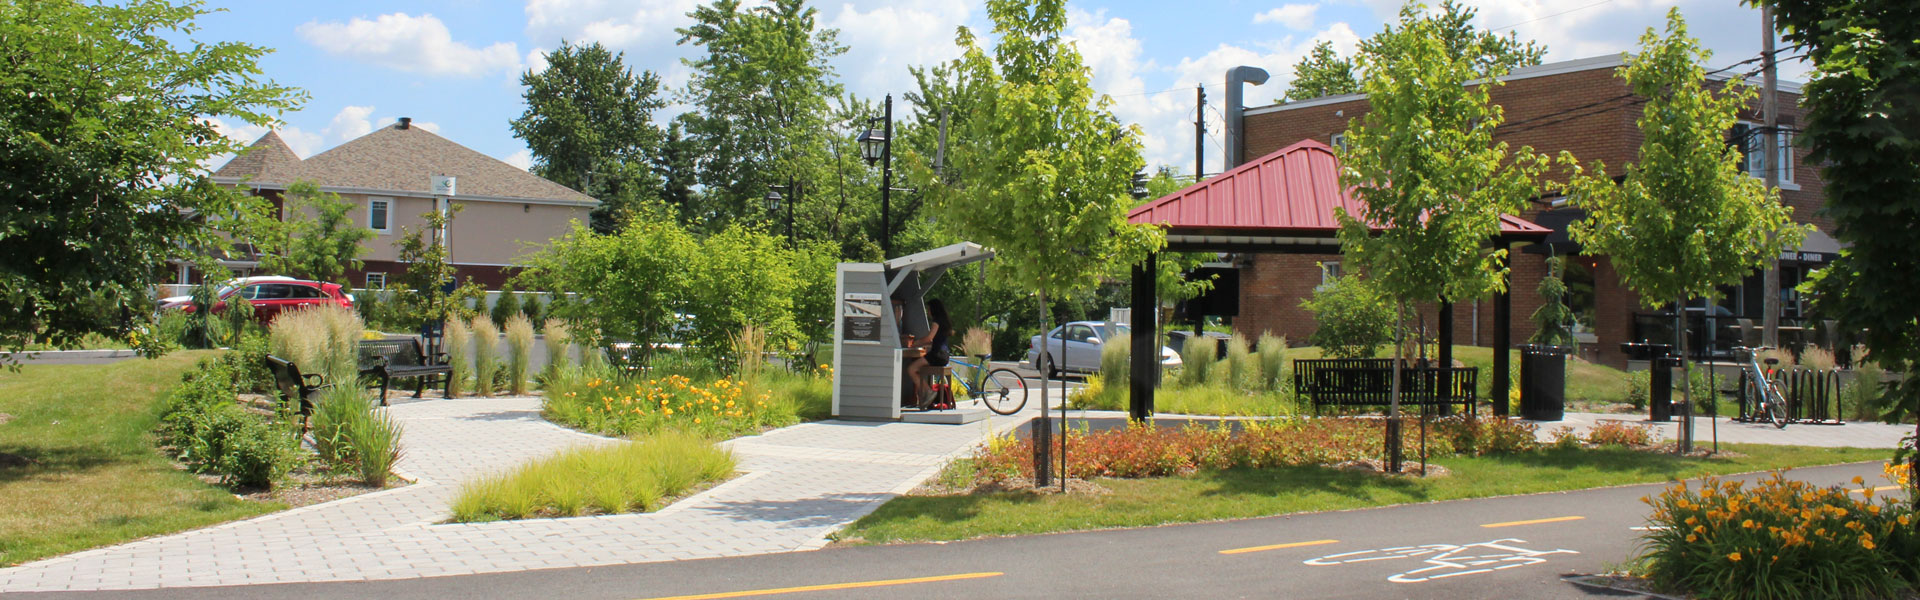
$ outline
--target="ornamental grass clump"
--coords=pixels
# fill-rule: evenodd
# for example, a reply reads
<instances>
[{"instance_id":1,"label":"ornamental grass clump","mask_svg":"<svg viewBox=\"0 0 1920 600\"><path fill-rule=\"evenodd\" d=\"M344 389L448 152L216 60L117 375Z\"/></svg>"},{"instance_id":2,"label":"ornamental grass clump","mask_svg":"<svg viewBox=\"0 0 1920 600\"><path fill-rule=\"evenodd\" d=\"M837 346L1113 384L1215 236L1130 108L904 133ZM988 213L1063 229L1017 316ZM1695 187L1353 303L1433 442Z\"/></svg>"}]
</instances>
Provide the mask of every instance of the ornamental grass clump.
<instances>
[{"instance_id":1,"label":"ornamental grass clump","mask_svg":"<svg viewBox=\"0 0 1920 600\"><path fill-rule=\"evenodd\" d=\"M1857 476L1854 481L1861 488L1821 487L1775 475L1750 488L1738 481L1721 482L1710 478L1695 487L1683 481L1644 501L1653 507L1640 569L1658 585L1702 597L1735 599L1808 598L1886 598L1920 585L1920 565L1913 559L1920 551L1913 520L1917 518L1911 506L1889 497L1875 498L1873 487Z\"/></svg>"},{"instance_id":2,"label":"ornamental grass clump","mask_svg":"<svg viewBox=\"0 0 1920 600\"><path fill-rule=\"evenodd\" d=\"M961 339L960 347L966 355L976 357L986 357L992 355L992 334L986 330L978 327L968 329Z\"/></svg>"},{"instance_id":3,"label":"ornamental grass clump","mask_svg":"<svg viewBox=\"0 0 1920 600\"><path fill-rule=\"evenodd\" d=\"M1286 366L1287 340L1284 336L1277 336L1262 332L1257 345L1257 351L1263 389L1271 391L1281 391L1288 383L1282 375Z\"/></svg>"},{"instance_id":4,"label":"ornamental grass clump","mask_svg":"<svg viewBox=\"0 0 1920 600\"><path fill-rule=\"evenodd\" d=\"M455 522L649 512L663 508L663 500L679 496L700 485L729 477L737 465L730 451L718 447L699 435L679 432L667 432L627 442L567 450L501 475L467 484L451 506Z\"/></svg>"},{"instance_id":5,"label":"ornamental grass clump","mask_svg":"<svg viewBox=\"0 0 1920 600\"><path fill-rule=\"evenodd\" d=\"M532 323L524 314L517 312L508 317L505 327L506 342L508 347L507 377L509 390L512 395L525 395L527 391L527 383L532 347L535 335Z\"/></svg>"},{"instance_id":6,"label":"ornamental grass clump","mask_svg":"<svg viewBox=\"0 0 1920 600\"><path fill-rule=\"evenodd\" d=\"M1229 385L1234 389L1249 390L1257 389L1261 386L1262 378L1259 364L1251 352L1249 340L1243 335L1235 334L1228 341L1226 361Z\"/></svg>"},{"instance_id":7,"label":"ornamental grass clump","mask_svg":"<svg viewBox=\"0 0 1920 600\"><path fill-rule=\"evenodd\" d=\"M466 386L473 378L472 350L471 346L473 335L466 321L458 318L452 318L447 320L444 326L444 338L443 343L451 369L445 395L450 398L457 397L463 393Z\"/></svg>"},{"instance_id":8,"label":"ornamental grass clump","mask_svg":"<svg viewBox=\"0 0 1920 600\"><path fill-rule=\"evenodd\" d=\"M496 380L501 369L499 357L500 333L489 316L482 314L473 317L469 324L473 337L473 354L474 360L475 394L482 396L491 396L496 389Z\"/></svg>"},{"instance_id":9,"label":"ornamental grass clump","mask_svg":"<svg viewBox=\"0 0 1920 600\"><path fill-rule=\"evenodd\" d=\"M1100 363L1100 378L1106 388L1123 392L1129 388L1131 379L1131 333L1120 333L1104 341L1101 346Z\"/></svg>"},{"instance_id":10,"label":"ornamental grass clump","mask_svg":"<svg viewBox=\"0 0 1920 600\"><path fill-rule=\"evenodd\" d=\"M359 426L359 422L368 419L371 412L370 404L363 391L356 387L336 386L323 391L315 404L311 422L311 429L316 453L329 470L337 472L350 472L353 468L355 456L349 432Z\"/></svg>"},{"instance_id":11,"label":"ornamental grass clump","mask_svg":"<svg viewBox=\"0 0 1920 600\"><path fill-rule=\"evenodd\" d=\"M545 321L543 326L545 346L547 361L542 380L551 379L552 375L558 371L567 368L569 352L571 345L571 333L565 321L558 319L550 318Z\"/></svg>"},{"instance_id":12,"label":"ornamental grass clump","mask_svg":"<svg viewBox=\"0 0 1920 600\"><path fill-rule=\"evenodd\" d=\"M1209 381L1210 373L1216 361L1217 345L1211 337L1195 336L1187 339L1182 351L1182 360L1183 364L1178 381L1182 386L1197 386L1204 385Z\"/></svg>"},{"instance_id":13,"label":"ornamental grass clump","mask_svg":"<svg viewBox=\"0 0 1920 600\"><path fill-rule=\"evenodd\" d=\"M401 447L402 428L386 411L374 409L371 403L366 403L364 418L358 419L347 429L347 441L352 450L356 468L361 480L370 486L385 487L393 467L404 456Z\"/></svg>"},{"instance_id":14,"label":"ornamental grass clump","mask_svg":"<svg viewBox=\"0 0 1920 600\"><path fill-rule=\"evenodd\" d=\"M359 377L358 352L364 324L356 313L336 306L317 306L290 311L277 316L269 330L269 351L274 355L292 362L304 373L320 374L327 381L350 385Z\"/></svg>"}]
</instances>

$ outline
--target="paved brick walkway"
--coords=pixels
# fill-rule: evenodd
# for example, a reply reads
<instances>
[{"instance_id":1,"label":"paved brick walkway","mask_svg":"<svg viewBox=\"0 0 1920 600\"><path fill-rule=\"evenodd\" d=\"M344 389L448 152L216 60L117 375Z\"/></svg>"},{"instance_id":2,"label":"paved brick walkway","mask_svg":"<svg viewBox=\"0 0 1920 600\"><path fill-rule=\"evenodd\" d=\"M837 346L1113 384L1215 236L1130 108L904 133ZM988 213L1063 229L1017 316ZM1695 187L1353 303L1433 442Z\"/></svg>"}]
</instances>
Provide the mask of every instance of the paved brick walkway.
<instances>
[{"instance_id":1,"label":"paved brick walkway","mask_svg":"<svg viewBox=\"0 0 1920 600\"><path fill-rule=\"evenodd\" d=\"M1785 428L1777 428L1769 424L1736 422L1726 417L1712 419L1703 416L1694 418L1695 446L1710 444L1714 438L1716 423L1719 442L1826 447L1895 448L1903 437L1914 432L1913 426L1866 422L1848 422L1843 425L1792 424ZM1652 426L1662 440L1678 439L1679 418L1661 423L1648 422L1645 414L1566 413L1561 421L1532 421L1538 426L1536 434L1540 441L1551 441L1551 431L1563 426L1570 427L1582 435L1601 420L1614 420Z\"/></svg>"},{"instance_id":2,"label":"paved brick walkway","mask_svg":"<svg viewBox=\"0 0 1920 600\"><path fill-rule=\"evenodd\" d=\"M539 418L536 397L415 402L388 409L405 426L405 456L398 468L417 484L203 529L97 549L0 570L0 592L133 589L392 579L749 555L819 548L831 533L937 473L949 458L967 451L991 434L1016 427L1036 411L966 426L829 422L808 423L730 442L743 475L655 513L476 524L442 524L461 483L573 446L611 442L550 424Z\"/></svg>"}]
</instances>

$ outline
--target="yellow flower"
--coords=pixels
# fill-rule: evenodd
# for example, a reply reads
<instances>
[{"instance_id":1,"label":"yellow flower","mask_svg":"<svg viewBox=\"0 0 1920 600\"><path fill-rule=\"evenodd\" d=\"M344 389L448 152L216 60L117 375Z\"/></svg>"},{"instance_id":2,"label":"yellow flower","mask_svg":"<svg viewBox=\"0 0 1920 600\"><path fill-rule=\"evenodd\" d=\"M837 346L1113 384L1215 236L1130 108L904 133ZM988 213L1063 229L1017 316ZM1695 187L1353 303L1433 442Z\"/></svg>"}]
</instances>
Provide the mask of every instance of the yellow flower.
<instances>
[{"instance_id":1,"label":"yellow flower","mask_svg":"<svg viewBox=\"0 0 1920 600\"><path fill-rule=\"evenodd\" d=\"M1878 515L1882 509L1877 505L1870 505L1866 508L1871 514Z\"/></svg>"},{"instance_id":2,"label":"yellow flower","mask_svg":"<svg viewBox=\"0 0 1920 600\"><path fill-rule=\"evenodd\" d=\"M1752 529L1756 529L1760 526L1750 519L1748 519L1743 521L1742 526L1743 528Z\"/></svg>"},{"instance_id":3,"label":"yellow flower","mask_svg":"<svg viewBox=\"0 0 1920 600\"><path fill-rule=\"evenodd\" d=\"M693 423L697 424L701 423L701 419L697 417L693 419Z\"/></svg>"},{"instance_id":4,"label":"yellow flower","mask_svg":"<svg viewBox=\"0 0 1920 600\"><path fill-rule=\"evenodd\" d=\"M1905 526L1909 525L1911 521L1909 515L1905 515L1903 514L1898 517L1897 521L1901 526Z\"/></svg>"},{"instance_id":5,"label":"yellow flower","mask_svg":"<svg viewBox=\"0 0 1920 600\"><path fill-rule=\"evenodd\" d=\"M670 416L674 414L674 410L671 408L665 408L663 411L663 415Z\"/></svg>"},{"instance_id":6,"label":"yellow flower","mask_svg":"<svg viewBox=\"0 0 1920 600\"><path fill-rule=\"evenodd\" d=\"M1686 542L1692 543L1697 541L1697 536L1694 534L1688 534L1686 538Z\"/></svg>"},{"instance_id":7,"label":"yellow flower","mask_svg":"<svg viewBox=\"0 0 1920 600\"><path fill-rule=\"evenodd\" d=\"M1873 542L1870 537L1866 537L1861 540L1860 545L1865 549L1872 550L1876 548L1875 544Z\"/></svg>"},{"instance_id":8,"label":"yellow flower","mask_svg":"<svg viewBox=\"0 0 1920 600\"><path fill-rule=\"evenodd\" d=\"M1696 525L1698 521L1697 517L1690 516L1684 521L1688 525Z\"/></svg>"},{"instance_id":9,"label":"yellow flower","mask_svg":"<svg viewBox=\"0 0 1920 600\"><path fill-rule=\"evenodd\" d=\"M1743 559L1741 553L1736 551L1728 554L1727 557L1730 561L1734 562L1738 562Z\"/></svg>"}]
</instances>

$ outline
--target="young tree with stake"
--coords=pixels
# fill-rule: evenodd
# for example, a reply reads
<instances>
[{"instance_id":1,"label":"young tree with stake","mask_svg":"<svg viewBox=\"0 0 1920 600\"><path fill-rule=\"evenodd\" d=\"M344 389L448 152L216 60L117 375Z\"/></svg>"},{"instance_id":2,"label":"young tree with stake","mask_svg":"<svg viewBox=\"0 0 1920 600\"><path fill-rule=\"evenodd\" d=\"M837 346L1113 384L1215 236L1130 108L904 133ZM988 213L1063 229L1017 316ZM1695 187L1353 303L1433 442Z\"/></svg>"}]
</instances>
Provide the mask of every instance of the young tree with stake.
<instances>
[{"instance_id":1,"label":"young tree with stake","mask_svg":"<svg viewBox=\"0 0 1920 600\"><path fill-rule=\"evenodd\" d=\"M1737 284L1781 248L1798 244L1805 231L1788 223L1789 211L1761 181L1742 172L1740 151L1725 142L1726 131L1735 124L1738 112L1755 94L1736 77L1717 93L1707 88L1702 63L1711 56L1689 34L1677 8L1669 11L1665 37L1650 28L1641 38L1642 50L1618 73L1646 103L1638 123L1643 136L1637 162L1626 165L1624 181L1616 184L1601 162L1582 168L1570 154L1562 154L1559 161L1571 169L1570 196L1589 216L1571 227L1571 236L1590 253L1607 255L1625 285L1639 294L1648 308L1670 301L1679 315L1689 299L1714 295L1719 286ZM1691 377L1683 315L1675 332L1685 375ZM1682 386L1684 400L1691 406L1691 386Z\"/></svg>"},{"instance_id":2,"label":"young tree with stake","mask_svg":"<svg viewBox=\"0 0 1920 600\"><path fill-rule=\"evenodd\" d=\"M1343 154L1342 180L1365 204L1360 216L1340 211L1342 250L1395 305L1396 340L1404 338L1408 304L1432 300L1466 301L1506 288L1505 248L1486 249L1499 231L1501 214L1519 212L1537 191L1537 178L1548 162L1525 147L1513 152L1493 139L1495 130L1503 121L1503 110L1488 99L1507 67L1477 54L1449 52L1447 21L1425 13L1425 7L1413 2L1402 9L1399 21L1363 43L1357 60L1365 75L1362 86L1373 110L1348 134L1349 150ZM1394 362L1386 446L1390 470L1397 471L1402 460L1398 439L1402 364L1407 357L1399 356Z\"/></svg>"}]
</instances>

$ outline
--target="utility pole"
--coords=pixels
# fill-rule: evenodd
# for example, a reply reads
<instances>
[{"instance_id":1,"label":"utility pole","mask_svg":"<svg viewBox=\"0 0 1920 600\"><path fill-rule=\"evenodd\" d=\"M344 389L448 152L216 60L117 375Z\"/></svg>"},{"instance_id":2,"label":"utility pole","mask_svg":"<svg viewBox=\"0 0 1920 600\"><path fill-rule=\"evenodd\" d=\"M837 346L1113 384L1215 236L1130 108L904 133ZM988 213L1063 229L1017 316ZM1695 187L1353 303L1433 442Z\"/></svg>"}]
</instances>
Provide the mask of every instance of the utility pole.
<instances>
[{"instance_id":1,"label":"utility pole","mask_svg":"<svg viewBox=\"0 0 1920 600\"><path fill-rule=\"evenodd\" d=\"M1204 114L1206 99L1203 85L1196 85L1196 101L1194 146L1195 150L1195 183L1201 182L1204 178L1204 147L1205 137Z\"/></svg>"},{"instance_id":2,"label":"utility pole","mask_svg":"<svg viewBox=\"0 0 1920 600\"><path fill-rule=\"evenodd\" d=\"M1779 190L1780 151L1779 144L1778 110L1776 94L1777 84L1777 62L1775 56L1775 36L1773 14L1770 5L1761 3L1763 27L1763 76L1762 109L1764 113L1763 142L1761 146L1764 154L1762 164L1765 171L1765 183L1768 189L1777 194ZM1779 347L1778 332L1781 307L1779 257L1781 252L1770 233L1767 247L1769 252L1768 265L1763 277L1763 346Z\"/></svg>"}]
</instances>

